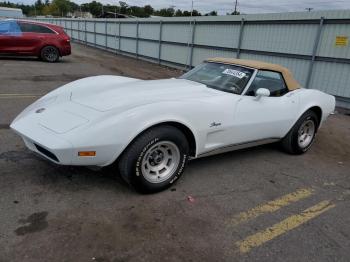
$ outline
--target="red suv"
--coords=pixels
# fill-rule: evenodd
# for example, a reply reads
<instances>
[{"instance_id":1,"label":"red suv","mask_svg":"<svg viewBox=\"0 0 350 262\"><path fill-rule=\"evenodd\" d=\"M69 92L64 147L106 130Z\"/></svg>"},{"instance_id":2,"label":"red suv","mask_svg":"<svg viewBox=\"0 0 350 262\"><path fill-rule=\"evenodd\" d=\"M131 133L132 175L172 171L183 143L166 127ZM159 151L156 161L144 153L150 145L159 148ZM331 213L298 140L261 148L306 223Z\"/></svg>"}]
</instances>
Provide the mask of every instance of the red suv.
<instances>
[{"instance_id":1,"label":"red suv","mask_svg":"<svg viewBox=\"0 0 350 262\"><path fill-rule=\"evenodd\" d=\"M37 56L48 62L55 62L59 60L59 57L66 56L71 54L70 38L64 31L62 27L56 25L31 21L13 20L0 20L0 54L9 54L20 55Z\"/></svg>"}]
</instances>

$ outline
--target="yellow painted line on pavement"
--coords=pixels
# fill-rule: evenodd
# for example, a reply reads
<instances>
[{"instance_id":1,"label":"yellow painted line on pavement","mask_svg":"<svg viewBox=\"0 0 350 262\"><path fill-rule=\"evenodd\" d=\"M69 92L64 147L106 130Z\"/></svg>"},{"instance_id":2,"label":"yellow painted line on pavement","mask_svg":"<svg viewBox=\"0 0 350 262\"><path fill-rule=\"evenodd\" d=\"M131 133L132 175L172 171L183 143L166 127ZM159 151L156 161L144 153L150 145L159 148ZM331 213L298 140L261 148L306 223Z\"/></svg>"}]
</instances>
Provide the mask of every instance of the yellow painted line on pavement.
<instances>
[{"instance_id":1,"label":"yellow painted line on pavement","mask_svg":"<svg viewBox=\"0 0 350 262\"><path fill-rule=\"evenodd\" d=\"M251 249L259 246L293 229L294 229L312 219L332 208L336 206L328 200L325 200L303 211L299 214L293 215L278 223L264 230L253 235L249 236L242 241L235 242L241 253L248 253Z\"/></svg>"},{"instance_id":2,"label":"yellow painted line on pavement","mask_svg":"<svg viewBox=\"0 0 350 262\"><path fill-rule=\"evenodd\" d=\"M11 99L26 98L36 98L39 96L19 96L13 97L9 96L5 97L0 96L0 99Z\"/></svg>"},{"instance_id":3,"label":"yellow painted line on pavement","mask_svg":"<svg viewBox=\"0 0 350 262\"><path fill-rule=\"evenodd\" d=\"M42 96L42 94L33 94L23 93L25 94L19 93L0 93L0 96Z\"/></svg>"},{"instance_id":4,"label":"yellow painted line on pavement","mask_svg":"<svg viewBox=\"0 0 350 262\"><path fill-rule=\"evenodd\" d=\"M43 95L41 94L1 94L0 92L0 99L5 99L22 98L35 98Z\"/></svg>"},{"instance_id":5,"label":"yellow painted line on pavement","mask_svg":"<svg viewBox=\"0 0 350 262\"><path fill-rule=\"evenodd\" d=\"M310 188L303 188L305 189L300 189L292 193L283 196L274 200L270 201L266 203L253 208L245 212L240 213L233 217L233 218L230 223L234 226L247 221L255 218L263 214L275 212L281 208L305 198L309 197L313 194L314 190Z\"/></svg>"}]
</instances>

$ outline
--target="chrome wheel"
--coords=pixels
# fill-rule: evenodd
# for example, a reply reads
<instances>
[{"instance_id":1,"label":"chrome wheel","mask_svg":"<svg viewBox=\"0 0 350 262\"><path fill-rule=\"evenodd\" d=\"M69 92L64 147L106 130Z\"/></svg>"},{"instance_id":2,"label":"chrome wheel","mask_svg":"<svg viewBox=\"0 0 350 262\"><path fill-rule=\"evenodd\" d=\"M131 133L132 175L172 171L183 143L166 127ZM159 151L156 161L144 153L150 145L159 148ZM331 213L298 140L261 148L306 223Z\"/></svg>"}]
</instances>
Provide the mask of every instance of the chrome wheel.
<instances>
[{"instance_id":1,"label":"chrome wheel","mask_svg":"<svg viewBox=\"0 0 350 262\"><path fill-rule=\"evenodd\" d=\"M315 133L315 122L309 119L304 122L303 122L298 131L298 144L300 148L306 148L310 145L313 140Z\"/></svg>"},{"instance_id":2,"label":"chrome wheel","mask_svg":"<svg viewBox=\"0 0 350 262\"><path fill-rule=\"evenodd\" d=\"M54 47L45 47L42 54L44 59L45 60L50 62L54 62L56 61L58 57L58 53L56 48Z\"/></svg>"},{"instance_id":3,"label":"chrome wheel","mask_svg":"<svg viewBox=\"0 0 350 262\"><path fill-rule=\"evenodd\" d=\"M171 177L176 171L180 162L180 151L177 145L172 142L168 141L162 141L155 144L145 152L141 165L142 174L147 181L151 183L160 183L165 181Z\"/></svg>"}]
</instances>

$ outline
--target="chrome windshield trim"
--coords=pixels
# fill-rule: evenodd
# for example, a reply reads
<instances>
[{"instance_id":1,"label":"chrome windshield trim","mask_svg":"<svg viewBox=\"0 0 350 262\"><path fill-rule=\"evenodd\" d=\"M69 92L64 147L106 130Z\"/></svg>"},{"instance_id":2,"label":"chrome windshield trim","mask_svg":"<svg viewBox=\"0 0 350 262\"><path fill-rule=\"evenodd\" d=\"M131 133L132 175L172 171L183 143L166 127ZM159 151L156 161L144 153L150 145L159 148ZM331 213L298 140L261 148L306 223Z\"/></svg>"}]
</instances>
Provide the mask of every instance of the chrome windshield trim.
<instances>
[{"instance_id":1,"label":"chrome windshield trim","mask_svg":"<svg viewBox=\"0 0 350 262\"><path fill-rule=\"evenodd\" d=\"M254 69L254 72L246 86L243 90L240 95L242 96L246 95L245 94L248 90L250 86L254 80L258 71L257 69Z\"/></svg>"}]
</instances>

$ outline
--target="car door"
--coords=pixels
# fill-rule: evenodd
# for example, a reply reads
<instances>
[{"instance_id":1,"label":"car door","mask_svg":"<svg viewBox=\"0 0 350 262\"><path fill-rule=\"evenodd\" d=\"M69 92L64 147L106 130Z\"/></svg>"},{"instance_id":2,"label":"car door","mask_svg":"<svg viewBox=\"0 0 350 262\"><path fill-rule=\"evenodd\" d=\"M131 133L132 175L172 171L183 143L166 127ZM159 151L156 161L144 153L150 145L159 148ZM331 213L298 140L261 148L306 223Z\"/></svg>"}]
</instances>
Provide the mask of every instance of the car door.
<instances>
[{"instance_id":1,"label":"car door","mask_svg":"<svg viewBox=\"0 0 350 262\"><path fill-rule=\"evenodd\" d=\"M16 51L16 40L21 34L20 29L18 26L16 21L0 21L0 53L15 53Z\"/></svg>"},{"instance_id":2,"label":"car door","mask_svg":"<svg viewBox=\"0 0 350 262\"><path fill-rule=\"evenodd\" d=\"M22 34L20 38L17 39L16 43L18 50L19 53L36 55L38 50L39 47L40 49L41 44L45 39L45 35L41 33L40 28L41 27L37 25L32 23L20 21L19 24Z\"/></svg>"},{"instance_id":3,"label":"car door","mask_svg":"<svg viewBox=\"0 0 350 262\"><path fill-rule=\"evenodd\" d=\"M283 137L288 131L294 123L297 111L298 103L298 98L295 92L288 92L288 89L281 73L267 70L259 70L256 75L252 83L242 96L237 105L234 118L234 132L233 136L235 141L241 143L258 141L268 139L278 139ZM260 88L267 88L270 92L270 96L255 97L255 92Z\"/></svg>"}]
</instances>

